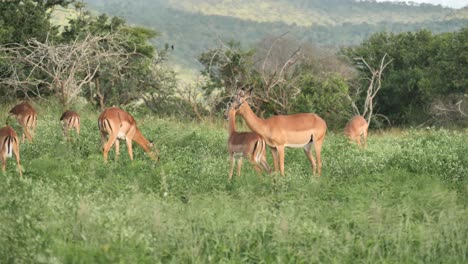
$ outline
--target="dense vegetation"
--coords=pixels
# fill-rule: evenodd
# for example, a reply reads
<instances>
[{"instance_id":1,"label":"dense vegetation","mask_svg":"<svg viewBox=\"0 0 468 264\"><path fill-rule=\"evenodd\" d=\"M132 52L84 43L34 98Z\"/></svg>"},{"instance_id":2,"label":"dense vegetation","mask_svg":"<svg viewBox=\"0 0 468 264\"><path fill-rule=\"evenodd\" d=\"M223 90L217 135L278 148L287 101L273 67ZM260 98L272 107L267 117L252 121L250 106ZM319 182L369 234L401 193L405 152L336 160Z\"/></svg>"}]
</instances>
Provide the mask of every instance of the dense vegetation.
<instances>
[{"instance_id":1,"label":"dense vegetation","mask_svg":"<svg viewBox=\"0 0 468 264\"><path fill-rule=\"evenodd\" d=\"M283 0L279 1L230 1L188 0L180 1L158 0L143 0L139 1L123 0L106 1L98 0L85 0L92 8L105 13L122 17L133 23L146 26L162 33L161 37L155 40L156 45L163 47L165 43L174 44L176 48L172 55L177 63L189 68L200 67L195 58L206 49L211 47L218 37L226 40L233 39L247 45L253 45L266 35L278 35L288 32L301 42L308 42L320 45L336 47L347 45L357 45L374 33L383 31L398 32L414 31L425 28L435 33L457 30L466 25L468 18L465 13L453 9L430 5L411 6L406 4L380 3L369 1L340 0L324 1Z\"/></svg>"},{"instance_id":2,"label":"dense vegetation","mask_svg":"<svg viewBox=\"0 0 468 264\"><path fill-rule=\"evenodd\" d=\"M119 162L114 161L112 150L109 164L103 165L96 122L97 113L87 111L88 106L78 110L82 113L82 134L71 142L64 142L59 124L60 108L47 104L35 106L40 113L35 142L21 145L21 154L25 180L19 180L14 161L10 158L0 191L0 258L2 263L33 262L101 263L210 262L326 262L349 263L363 262L434 263L465 263L467 259L468 174L467 131L455 132L444 130L411 130L380 134L372 133L367 151L348 143L340 134L328 133L323 150L324 168L322 178L311 178L310 164L301 150L287 149L286 154L286 178L276 175L257 175L249 165L243 166L243 176L228 183L227 178L229 165L225 146L227 131L218 123L189 123L140 115L135 115L144 134L155 141L161 152L161 161L155 164L139 147L135 147L135 160L132 164L122 148ZM4 120L8 107L4 106L0 119Z\"/></svg>"}]
</instances>

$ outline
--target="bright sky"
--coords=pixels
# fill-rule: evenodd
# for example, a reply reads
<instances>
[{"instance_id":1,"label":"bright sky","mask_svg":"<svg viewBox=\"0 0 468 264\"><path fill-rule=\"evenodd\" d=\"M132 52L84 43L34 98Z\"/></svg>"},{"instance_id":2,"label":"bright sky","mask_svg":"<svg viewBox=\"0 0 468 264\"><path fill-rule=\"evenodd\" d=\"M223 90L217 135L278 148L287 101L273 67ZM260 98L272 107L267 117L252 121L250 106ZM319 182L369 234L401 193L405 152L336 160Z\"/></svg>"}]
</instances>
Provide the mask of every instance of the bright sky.
<instances>
[{"instance_id":1,"label":"bright sky","mask_svg":"<svg viewBox=\"0 0 468 264\"><path fill-rule=\"evenodd\" d=\"M412 2L421 3L428 3L436 5L439 4L443 6L455 8L461 8L468 5L468 0L411 0ZM390 1L388 0L376 0L379 2L386 1ZM410 2L407 0L403 2ZM389 0L392 1L398 1L396 0Z\"/></svg>"}]
</instances>

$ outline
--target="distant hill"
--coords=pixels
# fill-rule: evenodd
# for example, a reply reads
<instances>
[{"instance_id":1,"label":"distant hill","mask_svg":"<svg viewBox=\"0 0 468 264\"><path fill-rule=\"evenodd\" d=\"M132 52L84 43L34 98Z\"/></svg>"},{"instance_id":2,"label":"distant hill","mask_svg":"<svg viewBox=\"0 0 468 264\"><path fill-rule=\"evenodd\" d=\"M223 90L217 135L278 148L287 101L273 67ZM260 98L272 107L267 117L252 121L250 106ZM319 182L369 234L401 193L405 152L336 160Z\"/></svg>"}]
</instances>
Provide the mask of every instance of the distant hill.
<instances>
[{"instance_id":1,"label":"distant hill","mask_svg":"<svg viewBox=\"0 0 468 264\"><path fill-rule=\"evenodd\" d=\"M335 47L358 44L373 33L380 31L400 32L405 31L413 31L425 28L437 33L457 30L468 25L468 13L465 8L459 10L426 4L410 5L402 3L344 0L227 0L131 0L85 0L91 9L124 18L132 24L142 25L156 30L162 34L155 41L155 45L162 47L167 43L175 46L172 59L175 63L192 69L200 67L196 60L197 56L206 49L217 45L217 38L238 40L245 45L252 45L267 34L278 35L286 32L300 41Z\"/></svg>"}]
</instances>

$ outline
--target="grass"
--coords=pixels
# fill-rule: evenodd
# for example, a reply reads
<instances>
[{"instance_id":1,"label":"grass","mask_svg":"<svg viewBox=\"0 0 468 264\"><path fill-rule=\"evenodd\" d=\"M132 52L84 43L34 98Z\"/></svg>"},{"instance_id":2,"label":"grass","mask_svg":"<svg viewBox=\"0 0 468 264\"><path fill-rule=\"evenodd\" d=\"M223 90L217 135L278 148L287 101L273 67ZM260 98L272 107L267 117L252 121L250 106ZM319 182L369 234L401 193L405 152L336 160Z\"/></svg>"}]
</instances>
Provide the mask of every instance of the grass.
<instances>
[{"instance_id":1,"label":"grass","mask_svg":"<svg viewBox=\"0 0 468 264\"><path fill-rule=\"evenodd\" d=\"M103 165L97 126L97 113L82 110L82 134L69 143L63 141L59 123L60 111L44 106L39 111L38 126L34 143L20 145L25 180L20 180L13 159L8 160L7 172L0 186L0 263L182 263L235 263L242 262L273 263L467 263L468 243L468 183L468 144L467 131L429 130L404 130L397 133L371 135L368 149L362 150L350 144L340 134L328 133L323 151L324 169L322 178L311 177L310 166L302 150L286 149L286 177L275 175L257 175L248 164L243 165L243 177L234 177L230 184L227 180L229 164L226 148L227 132L221 125L178 121L147 116L136 116L143 134L154 140L161 152L161 160L158 164L150 160L139 147L135 147L135 162L130 162L124 147L117 163L111 150L109 165Z\"/></svg>"}]
</instances>

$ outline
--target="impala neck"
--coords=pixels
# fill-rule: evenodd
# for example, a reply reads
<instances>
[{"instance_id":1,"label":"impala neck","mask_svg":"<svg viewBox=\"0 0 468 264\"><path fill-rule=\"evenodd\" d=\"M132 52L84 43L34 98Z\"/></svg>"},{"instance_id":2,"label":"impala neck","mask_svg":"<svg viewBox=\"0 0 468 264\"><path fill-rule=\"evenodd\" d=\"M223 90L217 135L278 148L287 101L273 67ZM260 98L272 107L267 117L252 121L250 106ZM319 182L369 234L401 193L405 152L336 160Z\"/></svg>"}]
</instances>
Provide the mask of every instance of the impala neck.
<instances>
[{"instance_id":1,"label":"impala neck","mask_svg":"<svg viewBox=\"0 0 468 264\"><path fill-rule=\"evenodd\" d=\"M152 153L152 151L150 147L149 148L150 143L141 133L139 129L137 129L135 134L133 140L144 149L144 151L148 153Z\"/></svg>"},{"instance_id":2,"label":"impala neck","mask_svg":"<svg viewBox=\"0 0 468 264\"><path fill-rule=\"evenodd\" d=\"M232 134L236 132L236 121L235 116L236 118L236 112L234 111L229 111L229 115L228 119L229 129L228 127L229 134Z\"/></svg>"},{"instance_id":3,"label":"impala neck","mask_svg":"<svg viewBox=\"0 0 468 264\"><path fill-rule=\"evenodd\" d=\"M246 103L244 103L237 112L243 117L246 122L248 127L254 132L262 136L268 133L268 129L267 125L264 119L257 117L255 113L252 110L250 106Z\"/></svg>"}]
</instances>

